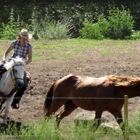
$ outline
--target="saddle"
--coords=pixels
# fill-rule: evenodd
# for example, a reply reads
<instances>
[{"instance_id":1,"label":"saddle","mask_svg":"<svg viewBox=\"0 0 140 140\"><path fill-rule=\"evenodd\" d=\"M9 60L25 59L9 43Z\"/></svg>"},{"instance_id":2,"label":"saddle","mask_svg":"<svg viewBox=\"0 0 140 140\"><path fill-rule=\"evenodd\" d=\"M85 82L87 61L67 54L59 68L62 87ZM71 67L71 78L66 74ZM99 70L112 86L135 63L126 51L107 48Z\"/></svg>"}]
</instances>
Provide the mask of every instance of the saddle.
<instances>
[{"instance_id":1,"label":"saddle","mask_svg":"<svg viewBox=\"0 0 140 140\"><path fill-rule=\"evenodd\" d=\"M4 63L0 62L0 80L1 78L3 73L7 71L6 70L4 67Z\"/></svg>"}]
</instances>

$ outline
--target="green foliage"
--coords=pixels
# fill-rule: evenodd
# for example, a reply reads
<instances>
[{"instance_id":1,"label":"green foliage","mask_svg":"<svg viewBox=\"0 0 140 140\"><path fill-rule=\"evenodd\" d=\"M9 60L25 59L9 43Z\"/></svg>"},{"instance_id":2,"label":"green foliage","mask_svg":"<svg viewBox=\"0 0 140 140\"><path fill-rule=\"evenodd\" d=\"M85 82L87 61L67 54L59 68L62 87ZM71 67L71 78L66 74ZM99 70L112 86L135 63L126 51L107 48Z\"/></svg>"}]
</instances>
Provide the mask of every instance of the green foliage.
<instances>
[{"instance_id":1,"label":"green foliage","mask_svg":"<svg viewBox=\"0 0 140 140\"><path fill-rule=\"evenodd\" d=\"M103 14L99 15L98 19L98 23L102 34L104 37L105 38L109 38L109 31L108 33L110 26L109 21L105 18Z\"/></svg>"},{"instance_id":2,"label":"green foliage","mask_svg":"<svg viewBox=\"0 0 140 140\"><path fill-rule=\"evenodd\" d=\"M0 38L7 39L14 39L18 32L23 28L32 29L34 33L34 37L37 39L39 38L56 39L60 39L70 37L74 37L75 38L80 36L81 30L85 24L90 24L84 21L86 19L93 24L91 27L93 26L92 32L93 36L89 33L89 26L88 28L88 34L86 31L82 31L84 39L86 34L90 38L101 39L105 38L118 39L127 39L131 38L133 26L139 31L139 16L140 12L139 3L130 3L132 2L125 3L125 10L120 6L124 5L123 2L119 4L120 3L112 2L99 1L93 2L79 2L77 5L77 2L63 1L50 2L46 1L35 3L31 0L26 7L24 2L22 6L19 2L14 2L9 2L10 5L6 5L4 9L1 4L1 8L7 12L2 12L0 17L3 22L0 23ZM6 18L9 16L9 9L13 7L15 8L10 14L10 18ZM111 8L116 7L118 8ZM135 20L135 22L132 21ZM133 19L132 17L133 14Z\"/></svg>"},{"instance_id":3,"label":"green foliage","mask_svg":"<svg viewBox=\"0 0 140 140\"><path fill-rule=\"evenodd\" d=\"M115 126L117 126L114 122L114 129L111 127L104 127L100 126L97 130L92 126L96 125L96 122L92 121L87 122L89 123L79 122L78 124L74 123L74 125L69 124L71 123L65 124L66 123L60 125L62 126L58 129L57 129L55 120L53 116L52 116L46 120L43 120L37 123L35 122L31 122L27 124L30 126L22 126L17 128L17 123L9 125L7 129L2 133L1 134L1 138L5 139L7 138L11 139L30 140L47 140L45 139L52 140L58 140L56 139L63 140L68 140L72 139L77 140L81 139L84 140L92 140L90 139L98 140L100 139L101 140L105 139L110 140L116 140L121 139L123 138L122 131L121 129L116 129ZM133 116L131 121L129 121L128 130L128 138L133 140L134 139L139 139L140 137L140 133L139 135L140 128L139 124L140 120L139 118L140 112L138 112Z\"/></svg>"},{"instance_id":4,"label":"green foliage","mask_svg":"<svg viewBox=\"0 0 140 140\"><path fill-rule=\"evenodd\" d=\"M101 29L98 23L93 24L91 23L87 20L84 20L86 21L82 24L84 24L84 29L83 27L81 31L82 37L82 38L93 39L103 39L104 38L102 34Z\"/></svg>"},{"instance_id":5,"label":"green foliage","mask_svg":"<svg viewBox=\"0 0 140 140\"><path fill-rule=\"evenodd\" d=\"M56 12L51 8L54 8L54 4L52 7L52 5L49 7L44 9L39 12L37 11L33 12L32 17L32 21L31 19L32 24L32 28L34 32L35 36L35 38L39 38L56 39L65 39L69 37L71 37L71 31L74 27L72 23L71 24L71 20L67 15L65 18L65 16L60 19L59 20L60 16L57 20L54 18L54 12L56 15ZM42 12L46 13L45 15L41 15L40 13ZM60 9L59 11L58 9L57 13L59 12L61 13Z\"/></svg>"},{"instance_id":6,"label":"green foliage","mask_svg":"<svg viewBox=\"0 0 140 140\"><path fill-rule=\"evenodd\" d=\"M129 122L128 132L129 130L129 135L137 135L135 136L140 137L140 132L139 134L140 130L140 125L139 127L140 120L139 115L140 117L140 112L136 112L138 113L133 114L132 119L130 124Z\"/></svg>"},{"instance_id":7,"label":"green foliage","mask_svg":"<svg viewBox=\"0 0 140 140\"><path fill-rule=\"evenodd\" d=\"M81 30L81 35L83 38L94 39L101 39L105 38L116 39L130 39L131 37L134 24L133 18L132 17L129 12L130 11L123 10L125 9L119 10L118 8L114 8L114 9L109 10L109 14L107 18L106 18L102 15L99 16L98 19L97 23L93 23L86 20L83 24L84 26Z\"/></svg>"},{"instance_id":8,"label":"green foliage","mask_svg":"<svg viewBox=\"0 0 140 140\"><path fill-rule=\"evenodd\" d=\"M140 31L136 31L132 30L132 39L140 39Z\"/></svg>"},{"instance_id":9,"label":"green foliage","mask_svg":"<svg viewBox=\"0 0 140 140\"><path fill-rule=\"evenodd\" d=\"M128 11L123 8L121 9L123 10L119 10L118 8L112 8L114 9L110 9L109 12L108 20L109 22L109 37L112 39L127 39L131 37L132 32L134 24L133 18L130 14L129 9Z\"/></svg>"},{"instance_id":10,"label":"green foliage","mask_svg":"<svg viewBox=\"0 0 140 140\"><path fill-rule=\"evenodd\" d=\"M27 30L29 26L21 21L20 22L20 17L18 16L16 20L14 17L14 10L12 7L9 19L9 22L6 24L2 23L2 28L0 32L0 38L7 40L11 40L15 39L18 35L19 31L23 28L27 28Z\"/></svg>"},{"instance_id":11,"label":"green foliage","mask_svg":"<svg viewBox=\"0 0 140 140\"><path fill-rule=\"evenodd\" d=\"M54 21L58 22L59 20L60 24L62 20L67 18L69 19L69 23L74 27L69 30L71 37L79 37L79 30L83 27L83 23L85 19L85 18L91 22L95 24L98 20L99 15L104 14L105 18L109 17L108 16L109 5L117 7L121 10L122 5L125 6L125 9L130 11L131 15L132 15L135 22L134 30L140 30L140 23L139 25L140 17L140 1L100 1L102 0L94 1L85 1L87 0L81 1L57 1L46 1L44 0L40 2L35 0L28 1L28 5L24 0L21 5L21 1L13 0L15 1L9 1L5 0L7 1L1 1L0 8L0 17L1 21L0 24L0 28L3 28L2 24L3 22L6 26L8 22L9 24L9 19L8 19L10 11L13 6L14 10L14 16L15 20L18 15L23 22L29 24L27 25L32 25L31 21L32 17L32 13L35 12L35 18L37 22L35 22L41 24L40 20L44 19L47 17L49 21ZM117 35L111 34L111 37L112 35L114 39ZM11 30L7 26L7 30ZM112 29L115 33L117 31L113 29Z\"/></svg>"},{"instance_id":12,"label":"green foliage","mask_svg":"<svg viewBox=\"0 0 140 140\"><path fill-rule=\"evenodd\" d=\"M95 39L99 39L97 40L103 39L108 36L108 34L109 22L102 16L104 15L100 15L98 18L98 22L96 23L92 23L87 20L85 20L83 24L84 26L85 27L81 29L80 32L82 36L82 38Z\"/></svg>"},{"instance_id":13,"label":"green foliage","mask_svg":"<svg viewBox=\"0 0 140 140\"><path fill-rule=\"evenodd\" d=\"M40 24L36 23L38 24L34 23L34 26L32 27L35 34L34 33L34 37L37 39L39 38L42 39L40 38L47 39L66 39L67 37L67 29L66 25L61 24L60 22L52 21L48 22L50 21L42 21L42 23Z\"/></svg>"},{"instance_id":14,"label":"green foliage","mask_svg":"<svg viewBox=\"0 0 140 140\"><path fill-rule=\"evenodd\" d=\"M49 121L49 118L48 120L40 122L40 124L35 123L35 122L31 124L30 123L30 127L28 131L23 129L21 131L20 139L23 140L47 140L45 139L50 140L55 140L59 139L60 140L64 139L64 137L61 133L57 132L60 130L56 129L56 125L53 121L53 123Z\"/></svg>"},{"instance_id":15,"label":"green foliage","mask_svg":"<svg viewBox=\"0 0 140 140\"><path fill-rule=\"evenodd\" d=\"M103 8L101 7L108 7L101 4L100 5L100 6L95 3L89 3L91 4L86 3L84 4L78 3L80 4L69 2L56 2L55 4L49 3L50 4L45 3L45 5L43 5L41 9L37 8L41 5L36 6L35 9L34 16L37 21L37 23L41 23L43 18L43 20L47 18L47 20L51 21L53 20L57 22L64 23L63 21L66 21L67 25L68 32L67 34L71 37L79 37L79 29L81 29L83 22L85 18L89 19L93 21L97 20L97 17L99 13L105 13L106 10Z\"/></svg>"}]
</instances>

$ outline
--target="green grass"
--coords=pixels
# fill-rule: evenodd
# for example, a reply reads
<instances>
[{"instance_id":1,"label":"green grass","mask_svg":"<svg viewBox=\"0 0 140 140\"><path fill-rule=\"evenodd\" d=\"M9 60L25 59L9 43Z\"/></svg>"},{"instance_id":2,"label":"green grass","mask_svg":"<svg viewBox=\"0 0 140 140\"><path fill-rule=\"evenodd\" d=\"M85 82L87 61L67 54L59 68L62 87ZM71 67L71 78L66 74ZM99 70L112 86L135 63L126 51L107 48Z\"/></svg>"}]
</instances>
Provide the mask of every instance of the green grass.
<instances>
[{"instance_id":1,"label":"green grass","mask_svg":"<svg viewBox=\"0 0 140 140\"><path fill-rule=\"evenodd\" d=\"M72 39L68 40L47 40L37 41L33 41L32 44L34 47L33 60L37 61L42 60L61 59L68 59L76 57L81 57L88 52L93 50L97 50L99 53L99 55L107 56L115 53L117 52L112 49L114 48L119 50L118 53L120 53L120 50L124 50L129 51L131 48L133 43L137 42L135 41L121 41L123 40L118 41L106 40L101 41L82 39Z\"/></svg>"},{"instance_id":2,"label":"green grass","mask_svg":"<svg viewBox=\"0 0 140 140\"><path fill-rule=\"evenodd\" d=\"M90 122L85 126L84 124L80 123L78 126L69 124L61 124L59 129L56 129L55 121L53 118L49 120L43 120L38 123L34 122L27 124L29 125L28 129L23 126L21 127L20 131L14 127L12 127L12 132L10 126L9 127L4 133L0 135L0 138L3 138L4 140L8 139L21 140L64 140L88 140L123 140L122 132L120 129L116 130L110 129L112 128L104 129L103 127L99 127L99 129L95 130L97 131L93 130L92 123ZM139 124L139 118L140 112L138 113L137 113L129 124L128 131L128 136L130 140L135 140L140 139L140 135L139 133L140 129Z\"/></svg>"},{"instance_id":3,"label":"green grass","mask_svg":"<svg viewBox=\"0 0 140 140\"><path fill-rule=\"evenodd\" d=\"M130 51L134 43L138 42L137 41L129 40L130 41L120 40L116 41L110 40L104 40L100 41L96 40L80 39L68 39L66 40L32 40L31 42L33 46L33 61L47 60L60 59L70 59L75 57L79 57L80 58L84 56L87 53L94 50L98 52L98 55L105 56L111 55L115 53L119 53L122 51ZM1 59L6 48L10 46L11 41L5 41L1 40L0 43L0 50L1 48L0 54ZM115 51L118 50L117 52ZM10 54L9 57L11 54L10 52Z\"/></svg>"}]
</instances>

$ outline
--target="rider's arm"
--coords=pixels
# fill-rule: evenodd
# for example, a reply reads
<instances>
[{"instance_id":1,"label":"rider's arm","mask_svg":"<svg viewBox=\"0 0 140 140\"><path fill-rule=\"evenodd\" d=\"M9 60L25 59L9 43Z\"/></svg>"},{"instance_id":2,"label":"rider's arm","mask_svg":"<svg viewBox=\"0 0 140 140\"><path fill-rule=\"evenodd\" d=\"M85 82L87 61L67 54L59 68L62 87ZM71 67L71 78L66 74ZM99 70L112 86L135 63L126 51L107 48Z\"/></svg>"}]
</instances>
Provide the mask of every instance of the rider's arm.
<instances>
[{"instance_id":1,"label":"rider's arm","mask_svg":"<svg viewBox=\"0 0 140 140\"><path fill-rule=\"evenodd\" d=\"M9 53L13 48L11 45L9 47L5 52L3 56L3 57L2 61L5 62L6 58Z\"/></svg>"},{"instance_id":2,"label":"rider's arm","mask_svg":"<svg viewBox=\"0 0 140 140\"><path fill-rule=\"evenodd\" d=\"M28 53L28 61L27 59L26 64L29 64L32 60L32 48L31 48Z\"/></svg>"}]
</instances>

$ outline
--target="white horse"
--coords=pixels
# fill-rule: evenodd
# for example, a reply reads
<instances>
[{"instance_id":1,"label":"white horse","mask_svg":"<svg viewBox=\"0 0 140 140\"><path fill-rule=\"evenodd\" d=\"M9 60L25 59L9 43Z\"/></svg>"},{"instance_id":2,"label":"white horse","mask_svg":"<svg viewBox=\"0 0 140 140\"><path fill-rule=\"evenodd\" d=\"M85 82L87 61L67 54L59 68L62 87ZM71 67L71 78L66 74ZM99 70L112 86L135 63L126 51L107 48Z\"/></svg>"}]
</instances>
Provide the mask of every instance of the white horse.
<instances>
[{"instance_id":1,"label":"white horse","mask_svg":"<svg viewBox=\"0 0 140 140\"><path fill-rule=\"evenodd\" d=\"M10 107L14 97L15 93L16 90L17 92L17 90L22 88L24 84L25 65L25 63L24 59L23 59L19 57L15 57L17 58L12 58L8 63L8 61L4 64L4 68L5 67L7 71L0 77L0 99L1 103L0 108L1 109L3 103L5 102L6 106L5 107L5 111L3 119L3 123L2 124L7 126L7 121L9 110Z\"/></svg>"}]
</instances>

